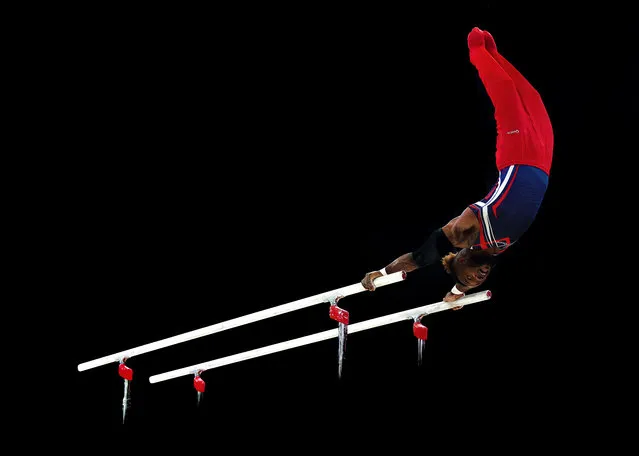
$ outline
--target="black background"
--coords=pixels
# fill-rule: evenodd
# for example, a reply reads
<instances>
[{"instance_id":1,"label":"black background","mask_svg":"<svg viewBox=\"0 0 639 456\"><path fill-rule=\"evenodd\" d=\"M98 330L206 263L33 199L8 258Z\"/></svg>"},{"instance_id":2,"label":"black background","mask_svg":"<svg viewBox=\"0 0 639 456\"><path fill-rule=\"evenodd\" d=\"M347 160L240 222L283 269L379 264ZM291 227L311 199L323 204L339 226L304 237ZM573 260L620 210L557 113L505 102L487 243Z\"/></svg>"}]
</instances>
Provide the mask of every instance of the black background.
<instances>
[{"instance_id":1,"label":"black background","mask_svg":"<svg viewBox=\"0 0 639 456\"><path fill-rule=\"evenodd\" d=\"M397 427L426 426L429 420L454 428L467 421L510 427L536 416L538 434L559 433L564 417L585 406L574 387L573 375L589 342L573 334L590 330L579 326L558 252L574 235L576 169L589 146L587 108L596 97L592 66L583 59L598 42L578 24L541 11L524 13L491 1L469 8L443 7L437 11L365 9L358 11L301 11L180 12L116 17L111 22L91 13L66 36L59 71L66 109L58 135L66 141L66 172L57 184L61 192L54 226L68 241L57 246L67 265L57 286L69 308L73 399L60 399L59 407L72 414L73 431L113 434L168 425L207 431L214 438L246 432L301 433L326 439L335 427L353 437ZM349 336L342 379L337 379L337 343L334 339L203 372L207 390L199 407L191 375L151 385L148 376L333 328L325 303L140 356L126 362L135 371L126 423L121 422L123 383L114 364L77 373L78 363L358 282L365 275L420 245L427 235L486 194L498 177L494 164L495 130L492 105L468 57L466 37L473 25L491 31L499 49L541 93L555 129L555 152L548 190L537 219L519 243L508 251L484 287L494 292L492 300L423 319L429 331L423 366L417 367L417 345L409 320ZM407 281L341 300L355 322L439 301L452 284L438 266L409 273Z\"/></svg>"}]
</instances>

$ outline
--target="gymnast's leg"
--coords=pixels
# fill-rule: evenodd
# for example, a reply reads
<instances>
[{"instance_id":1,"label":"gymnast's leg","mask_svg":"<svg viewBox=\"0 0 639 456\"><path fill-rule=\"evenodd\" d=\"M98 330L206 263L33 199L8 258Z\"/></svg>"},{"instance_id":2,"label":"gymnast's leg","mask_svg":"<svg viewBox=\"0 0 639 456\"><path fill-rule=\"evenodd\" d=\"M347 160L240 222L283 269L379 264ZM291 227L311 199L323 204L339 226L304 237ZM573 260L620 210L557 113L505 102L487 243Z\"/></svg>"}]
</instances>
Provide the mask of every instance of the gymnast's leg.
<instances>
[{"instance_id":1,"label":"gymnast's leg","mask_svg":"<svg viewBox=\"0 0 639 456\"><path fill-rule=\"evenodd\" d=\"M498 52L494 38L488 31L483 30L486 49L512 79L520 95L524 107L530 116L533 123L545 139L546 146L552 150L553 146L553 135L552 126L546 109L539 93L521 73L504 57Z\"/></svg>"},{"instance_id":2,"label":"gymnast's leg","mask_svg":"<svg viewBox=\"0 0 639 456\"><path fill-rule=\"evenodd\" d=\"M468 44L471 62L476 68L495 109L495 118L498 132L501 137L511 131L520 128L528 117L525 111L514 81L502 67L488 51L485 46L485 38L483 32L475 26L468 35Z\"/></svg>"}]
</instances>

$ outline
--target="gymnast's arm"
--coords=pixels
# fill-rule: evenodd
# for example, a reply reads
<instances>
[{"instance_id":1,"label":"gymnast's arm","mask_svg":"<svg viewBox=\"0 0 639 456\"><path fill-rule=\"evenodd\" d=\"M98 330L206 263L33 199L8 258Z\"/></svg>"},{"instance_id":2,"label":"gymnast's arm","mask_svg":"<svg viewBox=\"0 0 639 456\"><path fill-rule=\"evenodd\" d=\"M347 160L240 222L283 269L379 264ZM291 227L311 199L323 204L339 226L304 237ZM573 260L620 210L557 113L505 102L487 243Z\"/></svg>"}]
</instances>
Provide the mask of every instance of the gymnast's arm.
<instances>
[{"instance_id":1,"label":"gymnast's arm","mask_svg":"<svg viewBox=\"0 0 639 456\"><path fill-rule=\"evenodd\" d=\"M465 208L461 215L454 218L445 225L433 231L428 238L417 250L401 255L380 271L372 271L366 274L361 283L368 291L374 291L375 287L373 281L380 276L400 271L408 273L423 267L440 262L442 257L461 248L470 247L472 239L474 239L476 231L476 218L469 208Z\"/></svg>"}]
</instances>

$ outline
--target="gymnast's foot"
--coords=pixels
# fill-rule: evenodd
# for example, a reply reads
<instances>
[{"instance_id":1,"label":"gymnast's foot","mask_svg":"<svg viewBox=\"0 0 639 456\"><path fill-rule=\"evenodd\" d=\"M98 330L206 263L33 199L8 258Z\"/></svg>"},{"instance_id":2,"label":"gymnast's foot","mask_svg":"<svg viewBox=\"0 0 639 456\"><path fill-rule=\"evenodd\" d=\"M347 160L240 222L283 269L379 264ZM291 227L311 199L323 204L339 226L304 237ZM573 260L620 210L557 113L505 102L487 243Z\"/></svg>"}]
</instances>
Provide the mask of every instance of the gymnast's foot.
<instances>
[{"instance_id":1,"label":"gymnast's foot","mask_svg":"<svg viewBox=\"0 0 639 456\"><path fill-rule=\"evenodd\" d=\"M485 44L485 40L484 33L478 27L474 27L471 31L468 36L468 45L469 49L479 47L483 47Z\"/></svg>"}]
</instances>

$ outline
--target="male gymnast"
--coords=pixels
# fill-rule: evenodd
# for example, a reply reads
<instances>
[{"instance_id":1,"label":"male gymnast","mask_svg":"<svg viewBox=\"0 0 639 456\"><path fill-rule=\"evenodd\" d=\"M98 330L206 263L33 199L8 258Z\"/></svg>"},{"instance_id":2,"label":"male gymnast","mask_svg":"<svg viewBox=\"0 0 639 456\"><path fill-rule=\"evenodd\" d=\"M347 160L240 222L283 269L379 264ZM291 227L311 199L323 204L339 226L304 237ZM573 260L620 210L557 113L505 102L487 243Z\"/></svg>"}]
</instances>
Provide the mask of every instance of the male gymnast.
<instances>
[{"instance_id":1,"label":"male gymnast","mask_svg":"<svg viewBox=\"0 0 639 456\"><path fill-rule=\"evenodd\" d=\"M466 292L483 284L489 275L499 255L519 239L533 223L546 192L552 162L554 141L552 125L540 95L518 70L498 52L495 41L490 33L474 26L467 38L470 58L493 104L497 130L496 152L497 182L483 199L467 206L461 214L433 232L417 250L402 255L380 270L367 273L360 283L369 291L376 289L373 282L377 277L403 270L407 273L434 263L441 263L447 273L457 282L442 300L452 302L464 296Z\"/></svg>"}]
</instances>

